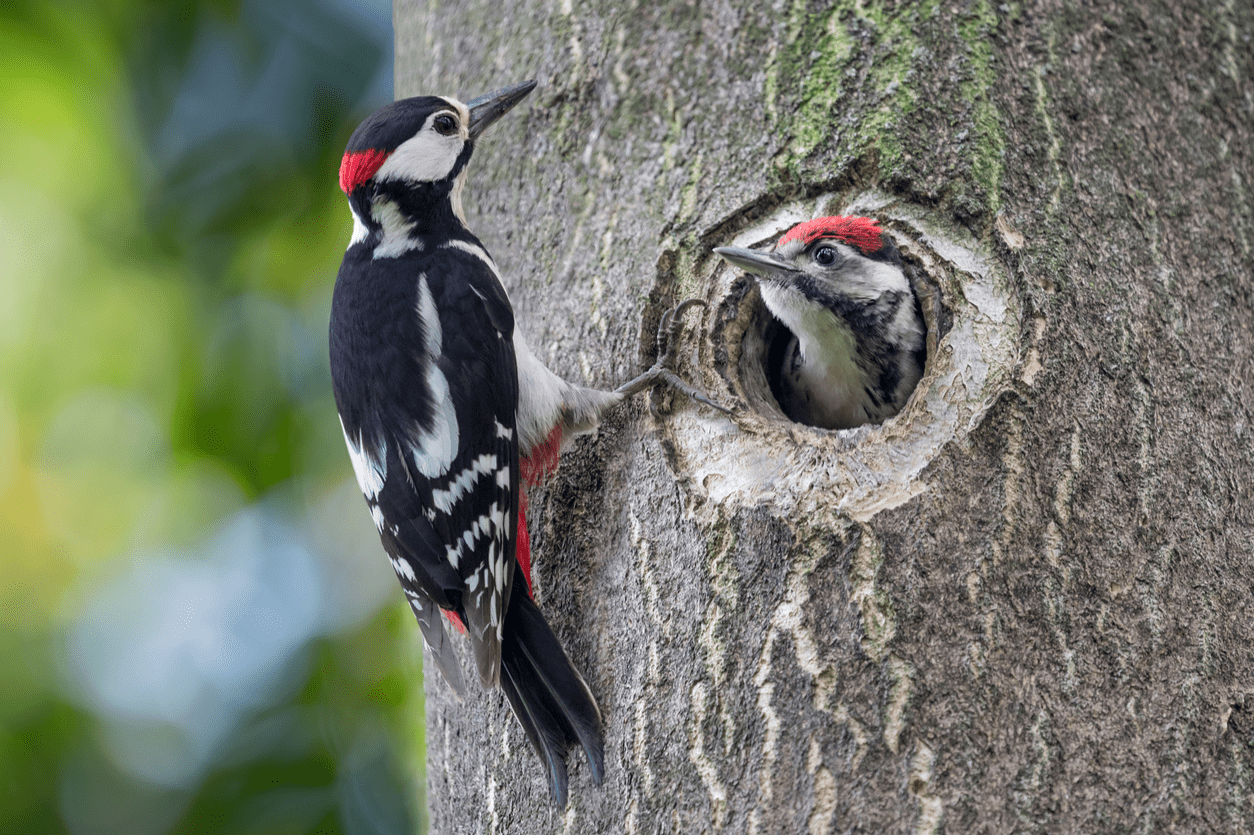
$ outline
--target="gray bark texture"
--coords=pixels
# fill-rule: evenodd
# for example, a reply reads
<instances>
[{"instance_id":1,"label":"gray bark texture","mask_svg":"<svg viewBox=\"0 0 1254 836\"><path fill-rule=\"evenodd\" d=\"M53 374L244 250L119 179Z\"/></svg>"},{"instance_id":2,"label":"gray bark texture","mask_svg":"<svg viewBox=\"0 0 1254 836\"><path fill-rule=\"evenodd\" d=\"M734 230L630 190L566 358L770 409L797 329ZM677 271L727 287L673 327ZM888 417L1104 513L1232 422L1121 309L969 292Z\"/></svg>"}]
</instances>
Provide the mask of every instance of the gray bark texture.
<instances>
[{"instance_id":1,"label":"gray bark texture","mask_svg":"<svg viewBox=\"0 0 1254 836\"><path fill-rule=\"evenodd\" d=\"M593 787L581 754L572 752L569 809L552 807L540 766L501 694L473 691L462 705L435 674L425 681L431 826L438 831L1248 831L1254 828L1254 253L1254 8L1250 3L1106 2L943 2L690 0L686 2L396 2L397 93L470 96L533 77L540 87L478 144L465 197L471 225L498 261L523 330L543 361L570 380L610 388L651 363L660 313L688 295L708 300L686 327L683 374L738 412L730 418L664 393L637 398L569 450L557 475L531 498L538 600L605 713L607 781ZM764 311L753 284L710 255L711 246L765 244L798 219L844 212L879 217L903 250L928 311L929 371L904 412L880 426L831 433L789 423L770 399L760 368Z\"/></svg>"}]
</instances>

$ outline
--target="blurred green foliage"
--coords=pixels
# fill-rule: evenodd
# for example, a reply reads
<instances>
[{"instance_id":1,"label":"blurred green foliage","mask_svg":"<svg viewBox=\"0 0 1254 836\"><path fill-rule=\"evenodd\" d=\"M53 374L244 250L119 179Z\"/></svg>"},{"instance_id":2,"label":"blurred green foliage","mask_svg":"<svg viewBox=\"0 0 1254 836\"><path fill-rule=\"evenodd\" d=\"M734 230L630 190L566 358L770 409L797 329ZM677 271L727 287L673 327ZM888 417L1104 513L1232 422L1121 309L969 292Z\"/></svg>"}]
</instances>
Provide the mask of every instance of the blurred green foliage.
<instances>
[{"instance_id":1,"label":"blurred green foliage","mask_svg":"<svg viewBox=\"0 0 1254 836\"><path fill-rule=\"evenodd\" d=\"M403 831L423 828L420 655L412 624L350 476L326 370L326 324L334 275L352 224L335 181L342 148L356 121L391 97L390 3L385 0L255 0L192 2L6 0L0 7L0 456L0 827L7 831Z\"/></svg>"}]
</instances>

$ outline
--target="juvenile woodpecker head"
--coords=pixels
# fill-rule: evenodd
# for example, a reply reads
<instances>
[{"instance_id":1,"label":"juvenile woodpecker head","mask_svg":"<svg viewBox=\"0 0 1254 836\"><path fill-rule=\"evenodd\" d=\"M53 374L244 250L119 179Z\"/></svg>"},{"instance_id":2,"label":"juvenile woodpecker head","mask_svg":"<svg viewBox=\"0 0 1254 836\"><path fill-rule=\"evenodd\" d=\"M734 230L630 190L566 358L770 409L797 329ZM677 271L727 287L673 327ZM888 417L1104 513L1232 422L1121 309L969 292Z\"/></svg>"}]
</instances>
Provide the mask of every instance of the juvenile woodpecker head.
<instances>
[{"instance_id":1,"label":"juvenile woodpecker head","mask_svg":"<svg viewBox=\"0 0 1254 836\"><path fill-rule=\"evenodd\" d=\"M365 231L381 222L372 206L378 201L392 201L407 217L419 210L449 211L464 225L460 196L466 169L477 138L501 116L524 98L537 84L532 80L493 92L464 103L451 97L425 96L403 99L384 106L361 123L350 138L339 171L340 188L347 194L360 227L354 231L354 243Z\"/></svg>"},{"instance_id":2,"label":"juvenile woodpecker head","mask_svg":"<svg viewBox=\"0 0 1254 836\"><path fill-rule=\"evenodd\" d=\"M920 306L906 277L897 248L872 219L859 217L827 217L805 222L789 230L770 253L732 247L714 249L722 258L754 275L767 308L793 335L782 351L772 352L773 367L766 370L780 405L791 420L830 429L855 427L865 423L882 421L900 411L922 375L925 358L924 327Z\"/></svg>"}]
</instances>

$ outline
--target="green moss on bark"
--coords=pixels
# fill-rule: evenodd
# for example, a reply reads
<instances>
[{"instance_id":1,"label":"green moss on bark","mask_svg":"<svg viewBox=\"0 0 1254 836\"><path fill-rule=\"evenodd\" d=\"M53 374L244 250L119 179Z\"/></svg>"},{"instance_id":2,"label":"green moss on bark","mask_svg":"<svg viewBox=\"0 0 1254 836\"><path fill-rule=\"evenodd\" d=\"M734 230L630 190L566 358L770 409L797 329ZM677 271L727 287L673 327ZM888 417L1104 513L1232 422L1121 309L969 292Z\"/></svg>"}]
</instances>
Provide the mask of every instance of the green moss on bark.
<instances>
[{"instance_id":1,"label":"green moss on bark","mask_svg":"<svg viewBox=\"0 0 1254 836\"><path fill-rule=\"evenodd\" d=\"M979 0L959 23L958 34L966 44L968 66L966 79L960 85L961 96L971 109L974 139L969 152L972 177L984 194L985 208L989 217L1000 208L1000 188L1005 142L1000 123L1000 115L991 97L995 76L991 38L997 27L997 19L988 0Z\"/></svg>"}]
</instances>

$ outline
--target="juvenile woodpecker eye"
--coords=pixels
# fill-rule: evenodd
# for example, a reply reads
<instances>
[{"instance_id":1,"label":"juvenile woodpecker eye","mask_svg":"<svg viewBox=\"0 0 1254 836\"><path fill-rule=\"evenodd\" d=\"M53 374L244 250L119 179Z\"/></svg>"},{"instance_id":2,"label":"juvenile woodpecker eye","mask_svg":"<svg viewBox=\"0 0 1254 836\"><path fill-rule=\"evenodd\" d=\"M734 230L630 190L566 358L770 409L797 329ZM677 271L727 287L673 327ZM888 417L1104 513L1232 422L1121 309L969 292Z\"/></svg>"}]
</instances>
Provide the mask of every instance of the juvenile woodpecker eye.
<instances>
[{"instance_id":1,"label":"juvenile woodpecker eye","mask_svg":"<svg viewBox=\"0 0 1254 836\"><path fill-rule=\"evenodd\" d=\"M829 246L824 246L815 251L814 258L817 263L824 266L832 264L836 259L836 253L835 249Z\"/></svg>"},{"instance_id":2,"label":"juvenile woodpecker eye","mask_svg":"<svg viewBox=\"0 0 1254 836\"><path fill-rule=\"evenodd\" d=\"M457 120L452 116L448 114L440 114L434 121L433 125L436 131L443 135L452 135L457 131L458 127Z\"/></svg>"}]
</instances>

